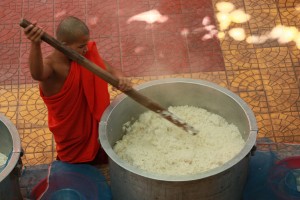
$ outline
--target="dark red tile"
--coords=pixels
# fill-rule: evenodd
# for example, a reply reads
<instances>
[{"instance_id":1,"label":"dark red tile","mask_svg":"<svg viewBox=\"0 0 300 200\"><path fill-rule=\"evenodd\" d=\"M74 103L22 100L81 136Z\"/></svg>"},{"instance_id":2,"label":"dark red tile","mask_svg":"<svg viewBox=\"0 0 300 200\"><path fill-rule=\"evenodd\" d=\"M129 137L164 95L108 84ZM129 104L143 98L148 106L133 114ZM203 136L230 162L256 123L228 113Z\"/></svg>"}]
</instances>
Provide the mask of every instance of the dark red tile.
<instances>
[{"instance_id":1,"label":"dark red tile","mask_svg":"<svg viewBox=\"0 0 300 200\"><path fill-rule=\"evenodd\" d=\"M19 65L17 64L0 64L0 84L1 86L3 82L10 80L12 81L11 84L17 84L18 82L18 73Z\"/></svg>"},{"instance_id":2,"label":"dark red tile","mask_svg":"<svg viewBox=\"0 0 300 200\"><path fill-rule=\"evenodd\" d=\"M157 73L155 66L155 61L154 56L131 56L127 57L122 57L122 63L123 67L122 72L123 70L124 75L129 76L147 76L156 75Z\"/></svg>"},{"instance_id":3,"label":"dark red tile","mask_svg":"<svg viewBox=\"0 0 300 200\"><path fill-rule=\"evenodd\" d=\"M180 35L155 35L154 38L155 53L157 65L157 67L161 69L166 68L173 67L177 71L184 68L188 68L189 66L187 50L186 42L185 41L185 37L184 37Z\"/></svg>"},{"instance_id":4,"label":"dark red tile","mask_svg":"<svg viewBox=\"0 0 300 200\"><path fill-rule=\"evenodd\" d=\"M1 64L5 65L18 64L19 64L19 44L2 44L1 42L0 47L0 58Z\"/></svg>"},{"instance_id":5,"label":"dark red tile","mask_svg":"<svg viewBox=\"0 0 300 200\"><path fill-rule=\"evenodd\" d=\"M119 0L119 16L129 16L129 17L145 12L150 10L150 8L148 0Z\"/></svg>"},{"instance_id":6,"label":"dark red tile","mask_svg":"<svg viewBox=\"0 0 300 200\"><path fill-rule=\"evenodd\" d=\"M23 6L22 17L32 22L52 22L53 20L54 13L53 10L53 5L51 2L50 4L34 1L29 1L25 0L23 4Z\"/></svg>"},{"instance_id":7,"label":"dark red tile","mask_svg":"<svg viewBox=\"0 0 300 200\"><path fill-rule=\"evenodd\" d=\"M190 33L196 33L194 34L201 33L204 27L205 23L209 22L208 23L207 26L212 25L216 26L216 21L214 17L214 11L212 10L203 10L203 12L199 13L184 14L182 15L182 19L183 27L189 30Z\"/></svg>"},{"instance_id":8,"label":"dark red tile","mask_svg":"<svg viewBox=\"0 0 300 200\"><path fill-rule=\"evenodd\" d=\"M167 0L149 0L150 8L150 10L154 9L158 10L161 14L180 14L182 12L181 9L181 0L171 0L173 1Z\"/></svg>"},{"instance_id":9,"label":"dark red tile","mask_svg":"<svg viewBox=\"0 0 300 200\"><path fill-rule=\"evenodd\" d=\"M0 24L0 42L1 44L8 43L19 43L20 41L20 37L21 27L19 25L15 24Z\"/></svg>"},{"instance_id":10,"label":"dark red tile","mask_svg":"<svg viewBox=\"0 0 300 200\"><path fill-rule=\"evenodd\" d=\"M67 2L63 1L56 1L54 5L54 11L53 20L58 23L54 24L57 26L59 22L63 19L68 16L74 16L84 21L85 21L86 17L86 7L84 2L80 1L76 1L72 2L68 1Z\"/></svg>"},{"instance_id":11,"label":"dark red tile","mask_svg":"<svg viewBox=\"0 0 300 200\"><path fill-rule=\"evenodd\" d=\"M209 51L205 50L205 51L194 52L190 52L189 54L189 58L192 72L212 71L224 71L225 69L223 58L221 51Z\"/></svg>"},{"instance_id":12,"label":"dark red tile","mask_svg":"<svg viewBox=\"0 0 300 200\"><path fill-rule=\"evenodd\" d=\"M96 42L98 50L102 58L103 59L107 61L111 66L119 70L121 70L122 66L121 65L120 48L120 44L119 37L110 37L102 38L103 37L93 40Z\"/></svg>"},{"instance_id":13,"label":"dark red tile","mask_svg":"<svg viewBox=\"0 0 300 200\"><path fill-rule=\"evenodd\" d=\"M220 44L219 40L215 37L211 38L213 39L203 40L203 36L209 32L206 31L201 33L195 34L189 34L187 37L187 42L189 51L192 52L203 50L217 51L221 51Z\"/></svg>"},{"instance_id":14,"label":"dark red tile","mask_svg":"<svg viewBox=\"0 0 300 200\"><path fill-rule=\"evenodd\" d=\"M102 1L94 0L87 0L87 14L89 17L90 18L97 17L101 19L101 18L112 17L118 17L118 7L117 0L100 0Z\"/></svg>"},{"instance_id":15,"label":"dark red tile","mask_svg":"<svg viewBox=\"0 0 300 200\"><path fill-rule=\"evenodd\" d=\"M93 20L89 20L87 23L88 26L90 30L90 34L91 38L102 37L108 37L115 36L119 36L118 18L99 18L95 17Z\"/></svg>"},{"instance_id":16,"label":"dark red tile","mask_svg":"<svg viewBox=\"0 0 300 200\"><path fill-rule=\"evenodd\" d=\"M174 58L168 61L170 61L169 63L166 59L162 62L157 62L156 65L157 73L154 75L169 75L176 74L189 73L191 72L191 68L188 66L186 58Z\"/></svg>"},{"instance_id":17,"label":"dark red tile","mask_svg":"<svg viewBox=\"0 0 300 200\"><path fill-rule=\"evenodd\" d=\"M154 51L153 40L152 34L148 35L144 35L130 36L121 37L121 46L122 56L141 56L154 55Z\"/></svg>"},{"instance_id":18,"label":"dark red tile","mask_svg":"<svg viewBox=\"0 0 300 200\"><path fill-rule=\"evenodd\" d=\"M151 34L151 33L153 26L152 24L149 24L143 21L128 21L129 18L127 17L120 17L119 20L120 32L120 36L136 35L145 34Z\"/></svg>"},{"instance_id":19,"label":"dark red tile","mask_svg":"<svg viewBox=\"0 0 300 200\"><path fill-rule=\"evenodd\" d=\"M21 70L24 76L26 76L26 79L31 79L31 76L29 68L29 61L30 45L32 44L28 43L25 43L21 44L20 56ZM42 48L43 58L53 51L53 48L47 44L43 42L42 44Z\"/></svg>"},{"instance_id":20,"label":"dark red tile","mask_svg":"<svg viewBox=\"0 0 300 200\"><path fill-rule=\"evenodd\" d=\"M2 7L0 5L0 18L1 24L19 24L21 17L21 10L20 10L16 8L17 9L13 9Z\"/></svg>"},{"instance_id":21,"label":"dark red tile","mask_svg":"<svg viewBox=\"0 0 300 200\"><path fill-rule=\"evenodd\" d=\"M23 0L13 0L15 1L7 0L1 0L0 3L0 8L2 8L6 10L12 10L10 11L14 12L18 14L22 14L21 13L22 8ZM4 23L6 22L1 22Z\"/></svg>"},{"instance_id":22,"label":"dark red tile","mask_svg":"<svg viewBox=\"0 0 300 200\"><path fill-rule=\"evenodd\" d=\"M185 13L201 13L203 9L212 9L213 7L212 2L207 0L187 0L189 1L184 1L184 3L182 5L182 12Z\"/></svg>"},{"instance_id":23,"label":"dark red tile","mask_svg":"<svg viewBox=\"0 0 300 200\"><path fill-rule=\"evenodd\" d=\"M183 16L181 15L169 15L168 18L168 20L163 23L157 23L153 24L153 33L156 34L180 34L181 32L184 28L183 20Z\"/></svg>"}]
</instances>

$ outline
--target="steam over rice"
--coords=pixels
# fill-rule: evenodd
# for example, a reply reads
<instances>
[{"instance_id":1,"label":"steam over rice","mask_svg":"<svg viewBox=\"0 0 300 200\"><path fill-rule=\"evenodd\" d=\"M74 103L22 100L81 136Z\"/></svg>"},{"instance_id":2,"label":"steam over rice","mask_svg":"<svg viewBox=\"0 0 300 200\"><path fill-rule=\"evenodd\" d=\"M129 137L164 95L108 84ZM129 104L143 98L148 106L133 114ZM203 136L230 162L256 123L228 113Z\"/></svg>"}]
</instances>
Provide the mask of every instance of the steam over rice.
<instances>
[{"instance_id":1,"label":"steam over rice","mask_svg":"<svg viewBox=\"0 0 300 200\"><path fill-rule=\"evenodd\" d=\"M123 128L126 133L120 141L118 141L114 147L116 154L122 159L135 166L144 170L158 174L173 175L182 175L200 173L222 165L234 157L244 147L245 143L238 129L235 125L228 123L225 119L218 115L209 112L204 109L190 106L178 106L176 107L169 107L169 111L173 113L191 125L196 129L200 131L197 135L192 135L187 133L170 122L162 118L154 112L149 111L140 115L138 120L132 124L126 123Z\"/></svg>"}]
</instances>

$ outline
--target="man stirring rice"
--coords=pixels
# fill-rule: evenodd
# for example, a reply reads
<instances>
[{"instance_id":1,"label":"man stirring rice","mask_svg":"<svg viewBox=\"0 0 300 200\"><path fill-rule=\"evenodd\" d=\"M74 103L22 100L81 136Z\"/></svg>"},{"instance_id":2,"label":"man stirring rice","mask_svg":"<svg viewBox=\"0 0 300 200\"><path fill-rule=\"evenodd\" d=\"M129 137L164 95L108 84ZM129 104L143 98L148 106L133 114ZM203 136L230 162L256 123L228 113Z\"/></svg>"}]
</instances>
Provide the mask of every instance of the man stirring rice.
<instances>
[{"instance_id":1,"label":"man stirring rice","mask_svg":"<svg viewBox=\"0 0 300 200\"><path fill-rule=\"evenodd\" d=\"M30 71L33 79L38 80L39 84L40 94L48 109L48 125L50 130L53 134L56 143L57 159L69 163L86 163L95 165L107 163L107 156L100 146L98 139L98 124L103 113L109 104L110 100L107 83L89 71L67 57L62 53L56 50L43 59L41 49L41 37L43 33L43 29L39 28L36 23L24 29L24 33L31 42L31 46L29 58ZM56 36L59 41L87 58L119 79L119 85L118 89L125 91L131 89L131 85L129 80L122 76L122 74L113 69L108 63L102 60L97 50L95 42L89 42L89 30L85 23L76 17L66 17L59 25L56 31Z\"/></svg>"}]
</instances>

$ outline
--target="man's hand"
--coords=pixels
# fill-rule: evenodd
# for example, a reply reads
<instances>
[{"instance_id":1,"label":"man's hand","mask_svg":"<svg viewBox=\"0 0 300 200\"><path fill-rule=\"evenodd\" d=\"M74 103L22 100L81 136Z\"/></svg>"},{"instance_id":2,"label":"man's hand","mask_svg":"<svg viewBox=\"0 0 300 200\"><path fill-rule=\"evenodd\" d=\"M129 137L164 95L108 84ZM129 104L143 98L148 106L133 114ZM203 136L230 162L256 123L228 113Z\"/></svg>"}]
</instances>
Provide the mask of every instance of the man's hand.
<instances>
[{"instance_id":1,"label":"man's hand","mask_svg":"<svg viewBox=\"0 0 300 200\"><path fill-rule=\"evenodd\" d=\"M132 89L132 85L130 79L125 77L119 77L119 84L118 89L124 92L124 91L128 91L128 90Z\"/></svg>"},{"instance_id":2,"label":"man's hand","mask_svg":"<svg viewBox=\"0 0 300 200\"><path fill-rule=\"evenodd\" d=\"M42 42L41 38L44 32L43 29L35 25L38 23L35 22L24 29L24 32L27 38L28 39L33 43L41 44L40 43Z\"/></svg>"}]
</instances>

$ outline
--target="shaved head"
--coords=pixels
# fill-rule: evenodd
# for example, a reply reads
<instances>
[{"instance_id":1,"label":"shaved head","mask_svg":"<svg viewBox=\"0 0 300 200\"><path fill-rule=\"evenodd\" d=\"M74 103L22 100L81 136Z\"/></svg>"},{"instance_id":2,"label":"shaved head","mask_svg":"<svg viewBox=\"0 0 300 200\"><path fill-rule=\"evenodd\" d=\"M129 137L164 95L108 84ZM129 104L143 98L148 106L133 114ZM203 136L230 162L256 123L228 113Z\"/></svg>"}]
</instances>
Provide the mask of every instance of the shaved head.
<instances>
[{"instance_id":1,"label":"shaved head","mask_svg":"<svg viewBox=\"0 0 300 200\"><path fill-rule=\"evenodd\" d=\"M71 44L75 42L82 36L89 36L89 30L85 23L76 17L70 16L61 21L57 28L56 32L56 36L59 41L67 44Z\"/></svg>"}]
</instances>

